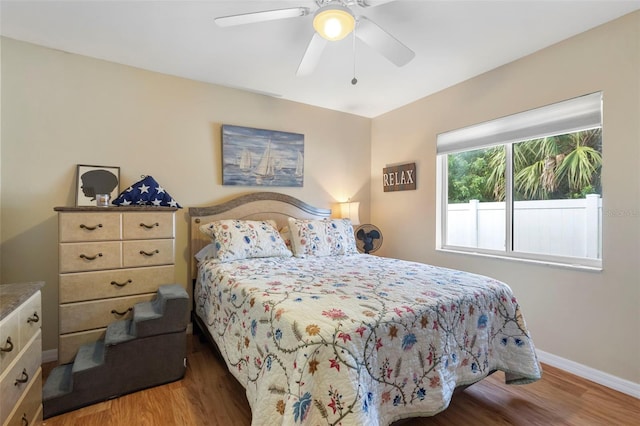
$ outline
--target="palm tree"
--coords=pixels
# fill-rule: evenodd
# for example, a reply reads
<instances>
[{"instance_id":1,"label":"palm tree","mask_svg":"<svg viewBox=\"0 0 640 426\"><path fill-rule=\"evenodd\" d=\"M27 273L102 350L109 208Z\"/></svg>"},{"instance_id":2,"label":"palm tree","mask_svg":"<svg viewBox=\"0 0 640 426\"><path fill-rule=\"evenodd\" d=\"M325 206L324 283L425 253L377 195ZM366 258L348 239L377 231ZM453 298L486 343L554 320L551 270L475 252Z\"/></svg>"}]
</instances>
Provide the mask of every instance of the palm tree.
<instances>
[{"instance_id":1,"label":"palm tree","mask_svg":"<svg viewBox=\"0 0 640 426\"><path fill-rule=\"evenodd\" d=\"M488 164L491 172L486 182L487 190L490 190L493 195L494 201L504 201L506 194L505 184L506 162L506 149L502 146L497 146L489 150L487 154L488 156Z\"/></svg>"},{"instance_id":2,"label":"palm tree","mask_svg":"<svg viewBox=\"0 0 640 426\"><path fill-rule=\"evenodd\" d=\"M567 141L574 149L567 153L563 160L556 169L556 173L559 180L566 180L571 191L576 192L583 192L585 188L599 186L600 169L602 165L601 144L601 129L597 129L588 131L569 134ZM598 179L598 183L593 181Z\"/></svg>"},{"instance_id":3,"label":"palm tree","mask_svg":"<svg viewBox=\"0 0 640 426\"><path fill-rule=\"evenodd\" d=\"M513 152L514 196L516 200L528 200L556 198L568 198L580 196L599 188L599 172L602 164L601 147L601 129L593 129L574 133L531 140L513 144ZM506 150L500 146L488 150L488 164L492 171L487 180L486 185L492 192L496 201L504 201L505 191Z\"/></svg>"}]
</instances>

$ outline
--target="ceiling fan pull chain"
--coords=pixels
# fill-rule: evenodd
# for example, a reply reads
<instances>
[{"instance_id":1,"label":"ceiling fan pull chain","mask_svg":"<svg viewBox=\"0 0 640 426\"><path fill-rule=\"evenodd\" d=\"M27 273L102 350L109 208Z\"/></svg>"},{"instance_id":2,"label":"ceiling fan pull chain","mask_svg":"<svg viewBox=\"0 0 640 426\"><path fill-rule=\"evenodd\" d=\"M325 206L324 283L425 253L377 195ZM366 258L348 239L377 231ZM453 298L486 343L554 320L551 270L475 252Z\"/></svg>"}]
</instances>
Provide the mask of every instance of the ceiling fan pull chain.
<instances>
[{"instance_id":1,"label":"ceiling fan pull chain","mask_svg":"<svg viewBox=\"0 0 640 426\"><path fill-rule=\"evenodd\" d=\"M358 81L356 77L356 36L357 22L352 32L353 34L353 78L351 81L351 85L356 85Z\"/></svg>"}]
</instances>

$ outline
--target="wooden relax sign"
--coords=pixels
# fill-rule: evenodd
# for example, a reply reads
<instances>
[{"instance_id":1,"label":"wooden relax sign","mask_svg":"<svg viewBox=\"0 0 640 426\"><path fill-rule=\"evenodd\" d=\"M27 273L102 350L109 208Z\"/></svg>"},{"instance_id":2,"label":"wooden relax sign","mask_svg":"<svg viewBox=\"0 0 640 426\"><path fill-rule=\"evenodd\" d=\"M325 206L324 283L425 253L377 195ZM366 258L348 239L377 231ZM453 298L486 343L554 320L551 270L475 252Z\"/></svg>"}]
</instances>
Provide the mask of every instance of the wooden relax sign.
<instances>
[{"instance_id":1,"label":"wooden relax sign","mask_svg":"<svg viewBox=\"0 0 640 426\"><path fill-rule=\"evenodd\" d=\"M383 168L383 186L384 192L411 190L416 190L416 183L415 162L401 165Z\"/></svg>"}]
</instances>

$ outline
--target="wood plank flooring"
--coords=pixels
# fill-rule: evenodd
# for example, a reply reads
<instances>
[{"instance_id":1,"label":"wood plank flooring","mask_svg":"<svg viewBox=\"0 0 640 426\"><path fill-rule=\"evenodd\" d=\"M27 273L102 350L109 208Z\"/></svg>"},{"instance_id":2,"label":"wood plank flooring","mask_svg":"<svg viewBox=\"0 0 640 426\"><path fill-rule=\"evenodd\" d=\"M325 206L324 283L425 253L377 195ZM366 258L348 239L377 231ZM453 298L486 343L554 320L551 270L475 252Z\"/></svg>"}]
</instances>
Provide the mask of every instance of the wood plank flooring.
<instances>
[{"instance_id":1,"label":"wood plank flooring","mask_svg":"<svg viewBox=\"0 0 640 426\"><path fill-rule=\"evenodd\" d=\"M640 425L640 400L543 364L543 379L535 383L521 386L508 386L504 384L504 375L499 372L455 395L448 409L434 417L401 421L402 426L460 425L573 425L577 426L606 425ZM201 343L197 337L189 336L188 365L185 378L180 381L127 395L45 420L46 426L79 425L148 426L164 425L248 426L251 422L251 414L243 389L228 371L209 345ZM45 378L56 363L49 363L42 366Z\"/></svg>"}]
</instances>

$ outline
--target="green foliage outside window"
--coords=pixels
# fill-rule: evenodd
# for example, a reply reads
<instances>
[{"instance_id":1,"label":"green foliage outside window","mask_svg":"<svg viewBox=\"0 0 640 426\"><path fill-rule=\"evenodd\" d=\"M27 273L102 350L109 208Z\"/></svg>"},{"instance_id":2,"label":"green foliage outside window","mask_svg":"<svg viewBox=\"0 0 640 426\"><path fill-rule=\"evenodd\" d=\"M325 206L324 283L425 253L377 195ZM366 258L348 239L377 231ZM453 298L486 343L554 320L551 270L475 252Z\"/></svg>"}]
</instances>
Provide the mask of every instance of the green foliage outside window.
<instances>
[{"instance_id":1,"label":"green foliage outside window","mask_svg":"<svg viewBox=\"0 0 640 426\"><path fill-rule=\"evenodd\" d=\"M584 198L588 194L594 193L601 194L601 184L600 175L602 163L602 149L601 128L525 141L513 144L513 180L515 201L529 200ZM448 155L448 203L465 203L472 199L476 199L482 202L505 201L505 177L506 151L503 145L490 148L469 151Z\"/></svg>"}]
</instances>

